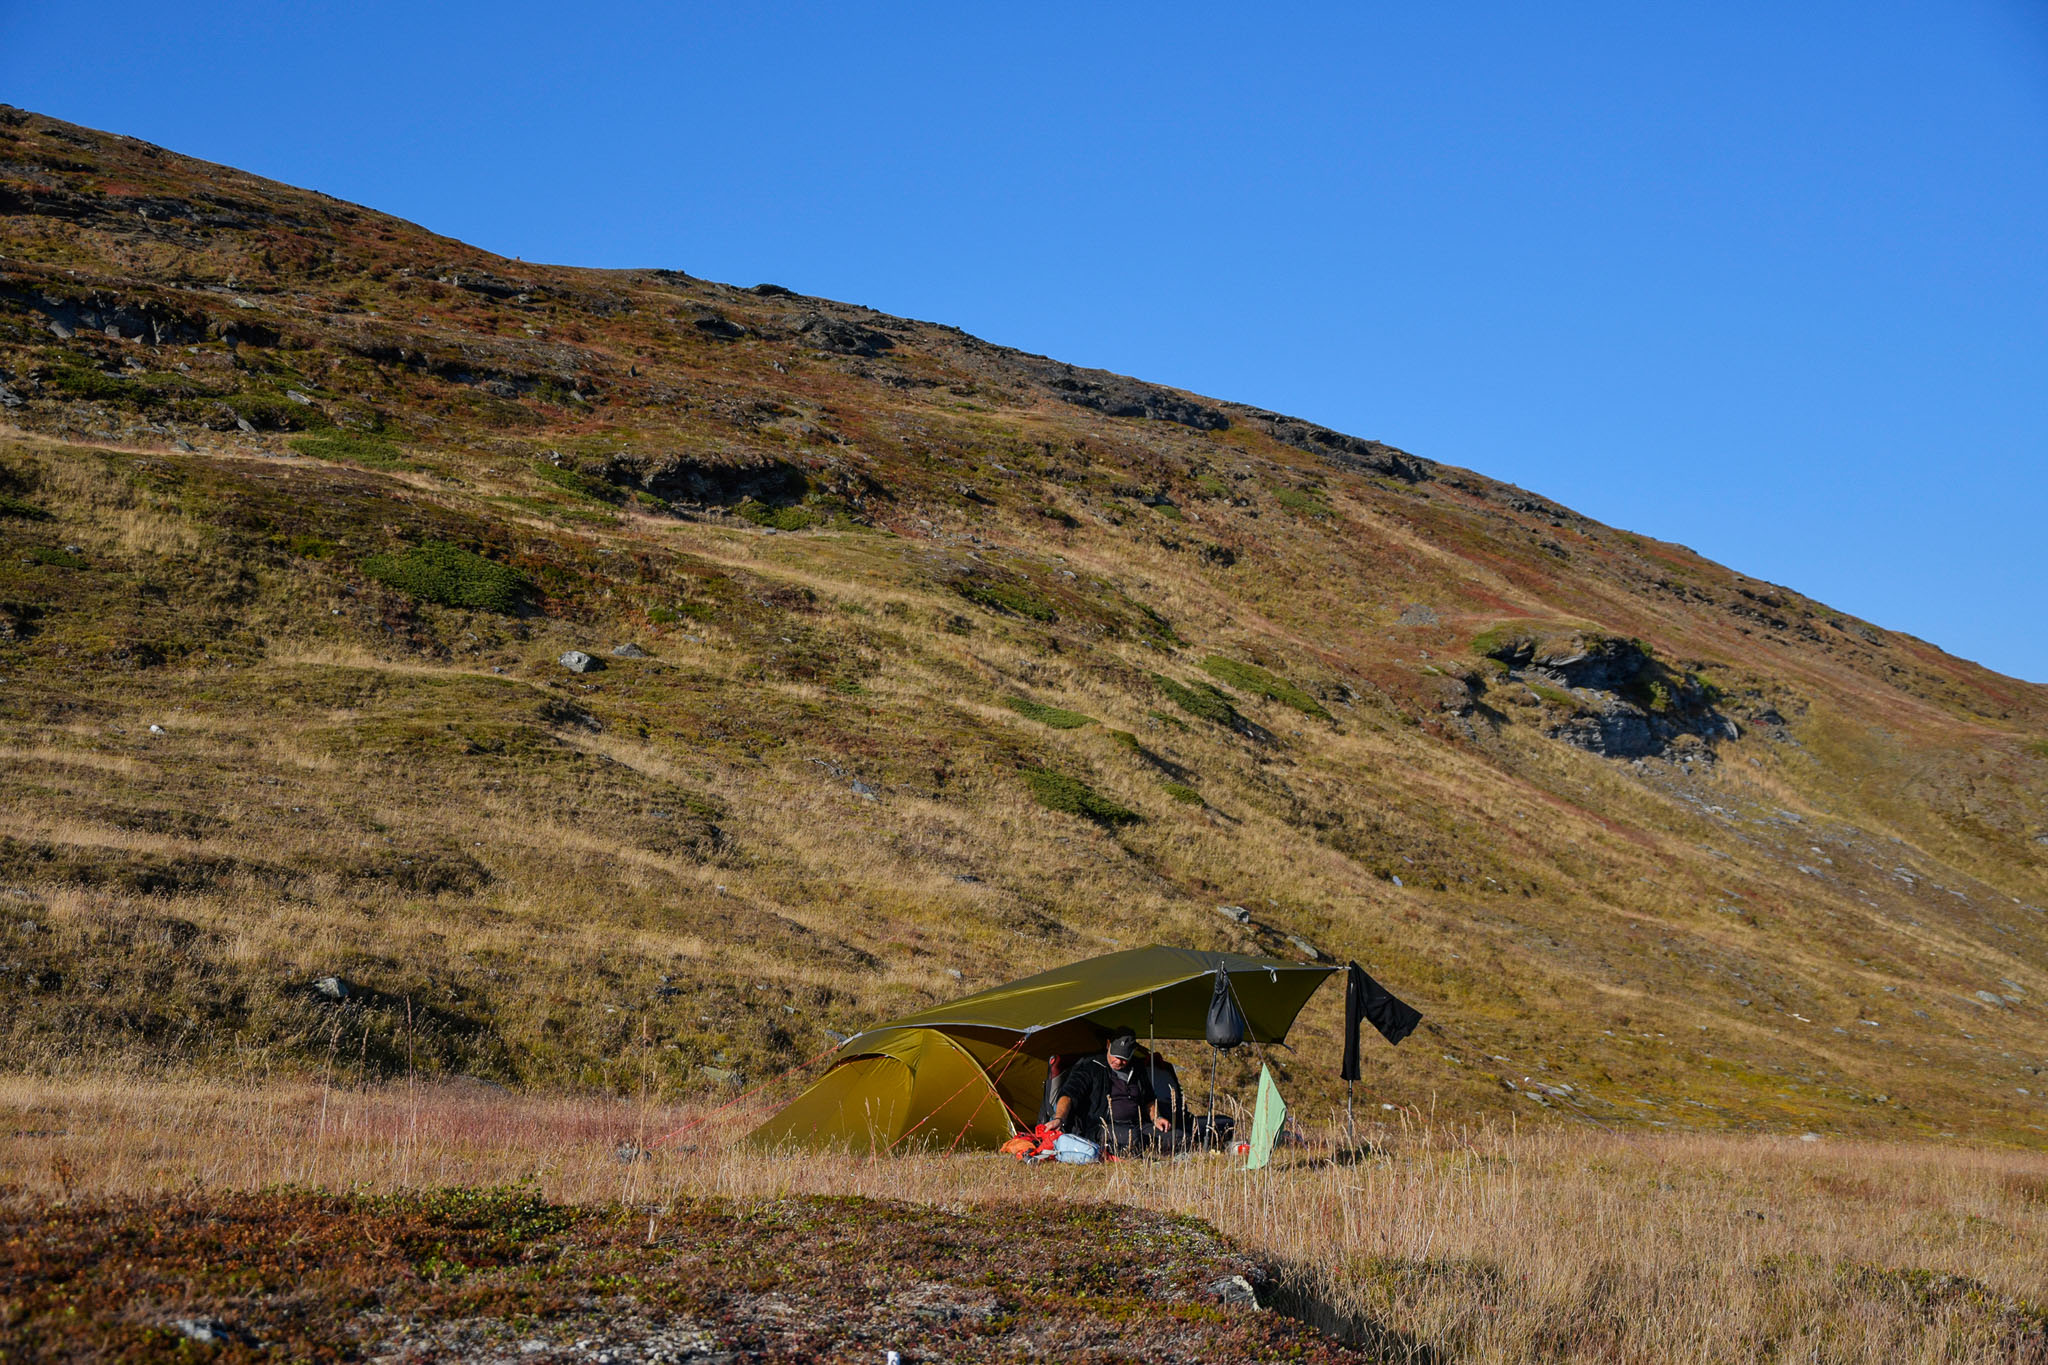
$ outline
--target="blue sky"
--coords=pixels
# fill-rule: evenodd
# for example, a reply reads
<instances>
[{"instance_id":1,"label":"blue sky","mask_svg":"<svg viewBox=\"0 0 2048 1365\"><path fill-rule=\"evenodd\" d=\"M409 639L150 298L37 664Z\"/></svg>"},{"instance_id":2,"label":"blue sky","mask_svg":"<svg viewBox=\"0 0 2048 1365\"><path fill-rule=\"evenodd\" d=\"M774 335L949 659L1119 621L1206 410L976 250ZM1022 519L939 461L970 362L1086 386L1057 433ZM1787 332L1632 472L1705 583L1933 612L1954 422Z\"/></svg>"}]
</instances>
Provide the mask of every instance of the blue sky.
<instances>
[{"instance_id":1,"label":"blue sky","mask_svg":"<svg viewBox=\"0 0 2048 1365\"><path fill-rule=\"evenodd\" d=\"M2023 678L2048 682L2042 587L2048 547L2048 6L2033 0L1837 4L1084 6L746 5L32 4L0 0L0 99L359 201L506 254L572 264L665 266L743 285L763 281L959 326L991 340L1301 415L1517 483Z\"/></svg>"}]
</instances>

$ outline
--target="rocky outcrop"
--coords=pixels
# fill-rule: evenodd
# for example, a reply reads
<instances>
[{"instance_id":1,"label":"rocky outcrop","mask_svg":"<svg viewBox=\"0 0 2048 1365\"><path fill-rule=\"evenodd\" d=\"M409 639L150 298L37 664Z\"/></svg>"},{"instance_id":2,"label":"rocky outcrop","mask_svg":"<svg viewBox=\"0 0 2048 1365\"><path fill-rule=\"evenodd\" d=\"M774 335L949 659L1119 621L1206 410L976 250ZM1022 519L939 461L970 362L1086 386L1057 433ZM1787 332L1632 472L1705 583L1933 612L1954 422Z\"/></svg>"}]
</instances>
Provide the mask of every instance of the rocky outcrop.
<instances>
[{"instance_id":1,"label":"rocky outcrop","mask_svg":"<svg viewBox=\"0 0 2048 1365\"><path fill-rule=\"evenodd\" d=\"M1031 376L1064 402L1111 416L1138 418L1169 422L1199 430L1223 430L1231 426L1230 419L1219 410L1203 405L1178 392L1101 370L1089 370L1037 357L1026 357L1024 366Z\"/></svg>"},{"instance_id":2,"label":"rocky outcrop","mask_svg":"<svg viewBox=\"0 0 2048 1365\"><path fill-rule=\"evenodd\" d=\"M1643 643L1578 629L1502 628L1480 638L1475 648L1497 667L1492 682L1511 704L1538 710L1547 736L1603 756L1629 759L1677 753L1686 757L1711 759L1715 742L1737 738L1738 728L1718 711L1719 692L1694 674L1667 666Z\"/></svg>"},{"instance_id":3,"label":"rocky outcrop","mask_svg":"<svg viewBox=\"0 0 2048 1365\"><path fill-rule=\"evenodd\" d=\"M1245 424L1262 431L1282 443L1314 455L1347 472L1381 476L1413 484L1433 479L1436 467L1432 463L1379 441L1350 436L1298 419L1258 409L1242 409L1240 415Z\"/></svg>"}]
</instances>

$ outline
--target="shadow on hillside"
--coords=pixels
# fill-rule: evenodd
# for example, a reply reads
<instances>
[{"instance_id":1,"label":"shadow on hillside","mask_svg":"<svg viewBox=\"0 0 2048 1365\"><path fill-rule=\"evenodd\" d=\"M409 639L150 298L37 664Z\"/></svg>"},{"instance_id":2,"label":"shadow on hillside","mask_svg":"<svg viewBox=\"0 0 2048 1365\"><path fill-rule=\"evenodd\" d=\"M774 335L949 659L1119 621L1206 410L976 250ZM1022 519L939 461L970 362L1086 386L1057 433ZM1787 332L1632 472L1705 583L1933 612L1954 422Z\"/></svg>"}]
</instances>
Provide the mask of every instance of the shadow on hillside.
<instances>
[{"instance_id":1,"label":"shadow on hillside","mask_svg":"<svg viewBox=\"0 0 2048 1365\"><path fill-rule=\"evenodd\" d=\"M1370 1360L1392 1365L1448 1365L1451 1357L1423 1340L1331 1303L1319 1292L1315 1276L1298 1269L1284 1268L1273 1277L1264 1306L1365 1353Z\"/></svg>"}]
</instances>

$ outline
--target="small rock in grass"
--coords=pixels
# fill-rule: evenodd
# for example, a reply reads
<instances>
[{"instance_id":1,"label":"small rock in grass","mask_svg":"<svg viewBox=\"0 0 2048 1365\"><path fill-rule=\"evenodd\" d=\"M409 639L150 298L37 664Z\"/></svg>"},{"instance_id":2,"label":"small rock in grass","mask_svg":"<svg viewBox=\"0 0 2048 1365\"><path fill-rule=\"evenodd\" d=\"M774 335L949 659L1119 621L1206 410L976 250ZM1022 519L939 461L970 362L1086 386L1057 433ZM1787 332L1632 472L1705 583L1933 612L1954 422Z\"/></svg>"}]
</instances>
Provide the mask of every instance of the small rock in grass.
<instances>
[{"instance_id":1,"label":"small rock in grass","mask_svg":"<svg viewBox=\"0 0 2048 1365\"><path fill-rule=\"evenodd\" d=\"M1321 961L1323 956L1321 951L1309 942L1297 936L1289 935L1286 941L1313 961Z\"/></svg>"},{"instance_id":2,"label":"small rock in grass","mask_svg":"<svg viewBox=\"0 0 2048 1365\"><path fill-rule=\"evenodd\" d=\"M1259 1306L1255 1290L1251 1283L1242 1275L1231 1275L1218 1280L1209 1286L1209 1290L1223 1303L1253 1307Z\"/></svg>"},{"instance_id":3,"label":"small rock in grass","mask_svg":"<svg viewBox=\"0 0 2048 1365\"><path fill-rule=\"evenodd\" d=\"M580 674L601 670L604 666L602 661L580 650L571 650L562 654L558 660L561 665L573 672Z\"/></svg>"},{"instance_id":4,"label":"small rock in grass","mask_svg":"<svg viewBox=\"0 0 2048 1365\"><path fill-rule=\"evenodd\" d=\"M347 1000L351 992L349 984L342 978L330 975L320 978L313 982L313 990L325 999L340 1002Z\"/></svg>"},{"instance_id":5,"label":"small rock in grass","mask_svg":"<svg viewBox=\"0 0 2048 1365\"><path fill-rule=\"evenodd\" d=\"M745 1078L741 1071L714 1066L700 1065L695 1068L697 1073L704 1078L736 1088L743 1087Z\"/></svg>"},{"instance_id":6,"label":"small rock in grass","mask_svg":"<svg viewBox=\"0 0 2048 1365\"><path fill-rule=\"evenodd\" d=\"M149 733L161 735L168 732L159 724L153 723L148 726Z\"/></svg>"},{"instance_id":7,"label":"small rock in grass","mask_svg":"<svg viewBox=\"0 0 2048 1365\"><path fill-rule=\"evenodd\" d=\"M1397 624L1404 626L1435 626L1440 624L1440 616L1435 610L1426 604L1416 603L1408 603L1397 619Z\"/></svg>"},{"instance_id":8,"label":"small rock in grass","mask_svg":"<svg viewBox=\"0 0 2048 1365\"><path fill-rule=\"evenodd\" d=\"M226 1344L238 1338L240 1334L222 1320L211 1318L181 1318L172 1320L170 1326L189 1340L211 1344Z\"/></svg>"},{"instance_id":9,"label":"small rock in grass","mask_svg":"<svg viewBox=\"0 0 2048 1365\"><path fill-rule=\"evenodd\" d=\"M1222 905L1217 907L1217 913L1237 924L1248 924L1251 918L1250 913L1245 907L1234 905Z\"/></svg>"},{"instance_id":10,"label":"small rock in grass","mask_svg":"<svg viewBox=\"0 0 2048 1365\"><path fill-rule=\"evenodd\" d=\"M871 801L878 799L878 792L876 788L862 781L856 779L851 784L852 791L857 795Z\"/></svg>"},{"instance_id":11,"label":"small rock in grass","mask_svg":"<svg viewBox=\"0 0 2048 1365\"><path fill-rule=\"evenodd\" d=\"M639 659L648 657L647 652L636 644L628 642L617 645L611 650L614 656L626 658Z\"/></svg>"}]
</instances>

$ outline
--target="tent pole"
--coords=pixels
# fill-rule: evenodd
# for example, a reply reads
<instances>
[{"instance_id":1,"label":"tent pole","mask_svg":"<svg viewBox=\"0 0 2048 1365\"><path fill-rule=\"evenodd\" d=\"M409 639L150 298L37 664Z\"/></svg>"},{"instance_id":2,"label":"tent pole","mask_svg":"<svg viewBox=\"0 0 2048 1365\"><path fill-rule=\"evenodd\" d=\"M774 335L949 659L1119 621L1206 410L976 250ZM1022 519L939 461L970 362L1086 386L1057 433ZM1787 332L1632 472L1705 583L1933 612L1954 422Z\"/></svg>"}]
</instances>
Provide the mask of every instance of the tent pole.
<instances>
[{"instance_id":1,"label":"tent pole","mask_svg":"<svg viewBox=\"0 0 2048 1365\"><path fill-rule=\"evenodd\" d=\"M1155 1113L1157 1100L1156 1065L1156 996L1148 992L1148 1074L1155 1101Z\"/></svg>"},{"instance_id":2,"label":"tent pole","mask_svg":"<svg viewBox=\"0 0 2048 1365\"><path fill-rule=\"evenodd\" d=\"M1208 1111L1209 1125L1209 1139L1215 1141L1215 1129L1217 1072L1220 1061L1221 1050L1212 1044L1212 1069Z\"/></svg>"}]
</instances>

